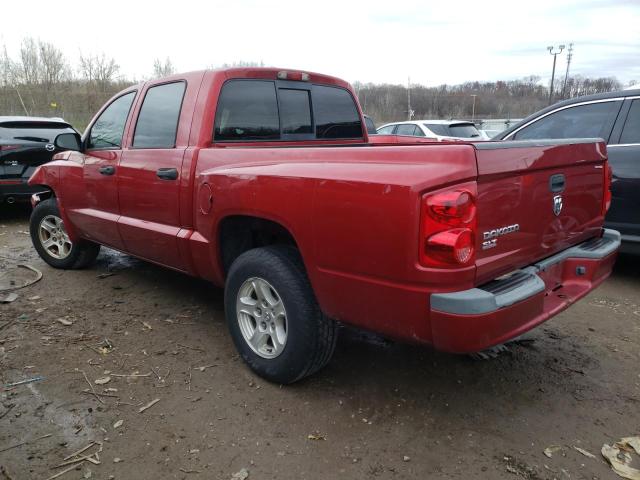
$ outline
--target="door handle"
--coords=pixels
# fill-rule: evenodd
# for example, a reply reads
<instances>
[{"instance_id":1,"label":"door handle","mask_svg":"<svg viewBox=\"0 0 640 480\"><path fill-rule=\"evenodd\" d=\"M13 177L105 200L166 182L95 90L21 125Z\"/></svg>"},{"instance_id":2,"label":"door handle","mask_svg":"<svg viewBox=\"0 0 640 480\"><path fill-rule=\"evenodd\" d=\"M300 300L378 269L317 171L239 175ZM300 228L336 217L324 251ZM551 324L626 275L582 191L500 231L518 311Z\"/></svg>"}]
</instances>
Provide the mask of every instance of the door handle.
<instances>
[{"instance_id":1,"label":"door handle","mask_svg":"<svg viewBox=\"0 0 640 480\"><path fill-rule=\"evenodd\" d=\"M549 188L551 192L555 193L559 193L563 191L565 187L565 176L562 174L555 174L550 177L549 182Z\"/></svg>"},{"instance_id":2,"label":"door handle","mask_svg":"<svg viewBox=\"0 0 640 480\"><path fill-rule=\"evenodd\" d=\"M103 175L107 175L109 176L114 174L115 172L115 168L116 167L108 165L110 166L103 166L99 168L99 173Z\"/></svg>"},{"instance_id":3,"label":"door handle","mask_svg":"<svg viewBox=\"0 0 640 480\"><path fill-rule=\"evenodd\" d=\"M176 168L161 168L157 170L157 177L164 180L176 180L178 177L178 173Z\"/></svg>"}]
</instances>

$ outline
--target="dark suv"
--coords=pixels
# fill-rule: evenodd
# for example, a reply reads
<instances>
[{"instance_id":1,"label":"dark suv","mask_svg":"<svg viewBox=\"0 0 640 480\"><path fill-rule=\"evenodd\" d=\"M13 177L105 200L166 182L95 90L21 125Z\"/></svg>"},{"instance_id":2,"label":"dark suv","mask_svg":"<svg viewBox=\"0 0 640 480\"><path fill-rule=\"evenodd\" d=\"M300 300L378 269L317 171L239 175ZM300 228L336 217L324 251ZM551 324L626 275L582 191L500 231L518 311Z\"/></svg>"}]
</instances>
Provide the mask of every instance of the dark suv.
<instances>
[{"instance_id":1,"label":"dark suv","mask_svg":"<svg viewBox=\"0 0 640 480\"><path fill-rule=\"evenodd\" d=\"M553 139L601 137L606 141L609 159L613 171L612 194L612 204L605 220L606 227L621 231L623 243L620 251L631 251L640 254L640 89L635 89L580 97L554 104L526 118L493 138L493 140Z\"/></svg>"},{"instance_id":2,"label":"dark suv","mask_svg":"<svg viewBox=\"0 0 640 480\"><path fill-rule=\"evenodd\" d=\"M23 117L14 117L0 116L0 203L13 203L17 201L27 201L33 193L42 189L31 187L26 183L36 167L50 161L56 150L53 143L56 136L61 133L76 133L72 126L61 119L51 118Z\"/></svg>"}]
</instances>

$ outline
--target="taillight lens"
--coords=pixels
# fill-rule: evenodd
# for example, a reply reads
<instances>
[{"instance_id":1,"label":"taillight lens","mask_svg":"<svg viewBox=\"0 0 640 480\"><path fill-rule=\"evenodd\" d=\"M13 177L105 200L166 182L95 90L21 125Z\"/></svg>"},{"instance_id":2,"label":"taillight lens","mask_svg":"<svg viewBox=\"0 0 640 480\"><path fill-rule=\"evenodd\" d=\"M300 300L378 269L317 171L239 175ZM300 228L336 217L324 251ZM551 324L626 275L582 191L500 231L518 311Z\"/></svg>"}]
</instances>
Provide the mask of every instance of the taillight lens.
<instances>
[{"instance_id":1,"label":"taillight lens","mask_svg":"<svg viewBox=\"0 0 640 480\"><path fill-rule=\"evenodd\" d=\"M474 252L474 236L472 231L467 228L459 228L439 232L427 238L425 248L426 252L432 258L448 264L451 263L462 265L466 264L472 257Z\"/></svg>"},{"instance_id":2,"label":"taillight lens","mask_svg":"<svg viewBox=\"0 0 640 480\"><path fill-rule=\"evenodd\" d=\"M465 189L437 193L426 197L426 201L429 211L429 215L433 217L436 221L453 226L458 226L468 224L475 216L475 202L473 194Z\"/></svg>"},{"instance_id":3,"label":"taillight lens","mask_svg":"<svg viewBox=\"0 0 640 480\"><path fill-rule=\"evenodd\" d=\"M604 172L605 181L604 182L603 208L603 215L606 215L610 207L612 198L611 186L612 182L613 175L611 167L607 163Z\"/></svg>"},{"instance_id":4,"label":"taillight lens","mask_svg":"<svg viewBox=\"0 0 640 480\"><path fill-rule=\"evenodd\" d=\"M426 267L450 268L461 267L471 264L475 258L476 199L477 189L474 181L454 188L425 195L422 201L422 210L420 263Z\"/></svg>"},{"instance_id":5,"label":"taillight lens","mask_svg":"<svg viewBox=\"0 0 640 480\"><path fill-rule=\"evenodd\" d=\"M0 145L0 151L6 151L13 150L17 149L21 147L21 145Z\"/></svg>"}]
</instances>

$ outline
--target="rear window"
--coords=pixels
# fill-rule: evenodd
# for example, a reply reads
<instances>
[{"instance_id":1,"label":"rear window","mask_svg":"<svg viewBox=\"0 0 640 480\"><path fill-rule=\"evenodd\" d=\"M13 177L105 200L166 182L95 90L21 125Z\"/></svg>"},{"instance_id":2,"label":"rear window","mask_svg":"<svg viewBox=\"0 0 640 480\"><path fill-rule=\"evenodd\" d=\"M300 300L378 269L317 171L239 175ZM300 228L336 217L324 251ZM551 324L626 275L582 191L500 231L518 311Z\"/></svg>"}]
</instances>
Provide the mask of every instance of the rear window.
<instances>
[{"instance_id":1,"label":"rear window","mask_svg":"<svg viewBox=\"0 0 640 480\"><path fill-rule=\"evenodd\" d=\"M171 148L175 146L178 123L185 87L184 81L150 87L146 94L138 118L132 145L136 148Z\"/></svg>"},{"instance_id":2,"label":"rear window","mask_svg":"<svg viewBox=\"0 0 640 480\"><path fill-rule=\"evenodd\" d=\"M443 136L449 136L449 133L446 125L442 124L425 124L427 123L423 124L432 132L436 135Z\"/></svg>"},{"instance_id":3,"label":"rear window","mask_svg":"<svg viewBox=\"0 0 640 480\"><path fill-rule=\"evenodd\" d=\"M282 134L313 134L312 128L311 113L309 94L308 90L284 89L279 89L278 94L280 105L280 115L282 126Z\"/></svg>"},{"instance_id":4,"label":"rear window","mask_svg":"<svg viewBox=\"0 0 640 480\"><path fill-rule=\"evenodd\" d=\"M222 88L215 117L214 138L219 141L230 140L271 140L280 138L280 127L276 94L274 81L235 80L227 82Z\"/></svg>"},{"instance_id":5,"label":"rear window","mask_svg":"<svg viewBox=\"0 0 640 480\"><path fill-rule=\"evenodd\" d=\"M441 136L446 136L460 138L472 138L481 136L475 125L470 123L446 124L433 124L425 123L424 125L435 134Z\"/></svg>"},{"instance_id":6,"label":"rear window","mask_svg":"<svg viewBox=\"0 0 640 480\"><path fill-rule=\"evenodd\" d=\"M316 137L320 139L338 139L361 138L363 135L361 121L355 103L353 99L348 91L340 88L323 86L314 86L312 95L313 99L316 128Z\"/></svg>"},{"instance_id":7,"label":"rear window","mask_svg":"<svg viewBox=\"0 0 640 480\"><path fill-rule=\"evenodd\" d=\"M0 125L0 139L9 140L19 140L48 143L53 143L56 136L62 133L72 133L76 131L67 124L43 122L5 122Z\"/></svg>"},{"instance_id":8,"label":"rear window","mask_svg":"<svg viewBox=\"0 0 640 480\"><path fill-rule=\"evenodd\" d=\"M461 138L468 138L479 137L480 134L475 125L471 124L453 124L449 126L450 136Z\"/></svg>"},{"instance_id":9,"label":"rear window","mask_svg":"<svg viewBox=\"0 0 640 480\"><path fill-rule=\"evenodd\" d=\"M360 116L350 92L341 88L316 85L292 86L291 82L276 82L264 80L232 80L225 83L220 93L214 125L214 141L288 140L292 139L291 135L304 135L303 139L341 139L362 138L363 134Z\"/></svg>"}]
</instances>

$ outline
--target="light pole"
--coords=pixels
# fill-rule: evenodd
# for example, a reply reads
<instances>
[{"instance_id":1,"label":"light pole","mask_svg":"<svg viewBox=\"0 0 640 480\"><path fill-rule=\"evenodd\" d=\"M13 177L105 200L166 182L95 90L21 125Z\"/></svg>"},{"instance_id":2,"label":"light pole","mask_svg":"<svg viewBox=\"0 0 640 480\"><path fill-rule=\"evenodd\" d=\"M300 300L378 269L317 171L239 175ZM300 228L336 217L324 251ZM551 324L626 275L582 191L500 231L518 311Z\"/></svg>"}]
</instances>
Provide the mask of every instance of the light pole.
<instances>
[{"instance_id":1,"label":"light pole","mask_svg":"<svg viewBox=\"0 0 640 480\"><path fill-rule=\"evenodd\" d=\"M565 47L565 45L558 45L559 51L554 52L554 46L547 47L547 49L552 56L553 54L553 60L552 75L550 88L549 99L549 104L553 103L552 102L554 86L555 73L556 63L556 59L557 55L561 54Z\"/></svg>"},{"instance_id":2,"label":"light pole","mask_svg":"<svg viewBox=\"0 0 640 480\"><path fill-rule=\"evenodd\" d=\"M473 97L472 112L472 114L471 121L474 122L475 113L475 109L476 101L477 94L472 94L469 96Z\"/></svg>"},{"instance_id":3,"label":"light pole","mask_svg":"<svg viewBox=\"0 0 640 480\"><path fill-rule=\"evenodd\" d=\"M570 43L568 48L567 63L565 76L562 94L562 97L565 98L566 96L566 92L568 80L569 71L572 58L573 54L573 43Z\"/></svg>"},{"instance_id":4,"label":"light pole","mask_svg":"<svg viewBox=\"0 0 640 480\"><path fill-rule=\"evenodd\" d=\"M410 77L408 77L407 92L407 97L408 111L407 109L408 116L408 120L412 120L413 117L415 112L412 110L411 105L411 88Z\"/></svg>"}]
</instances>

